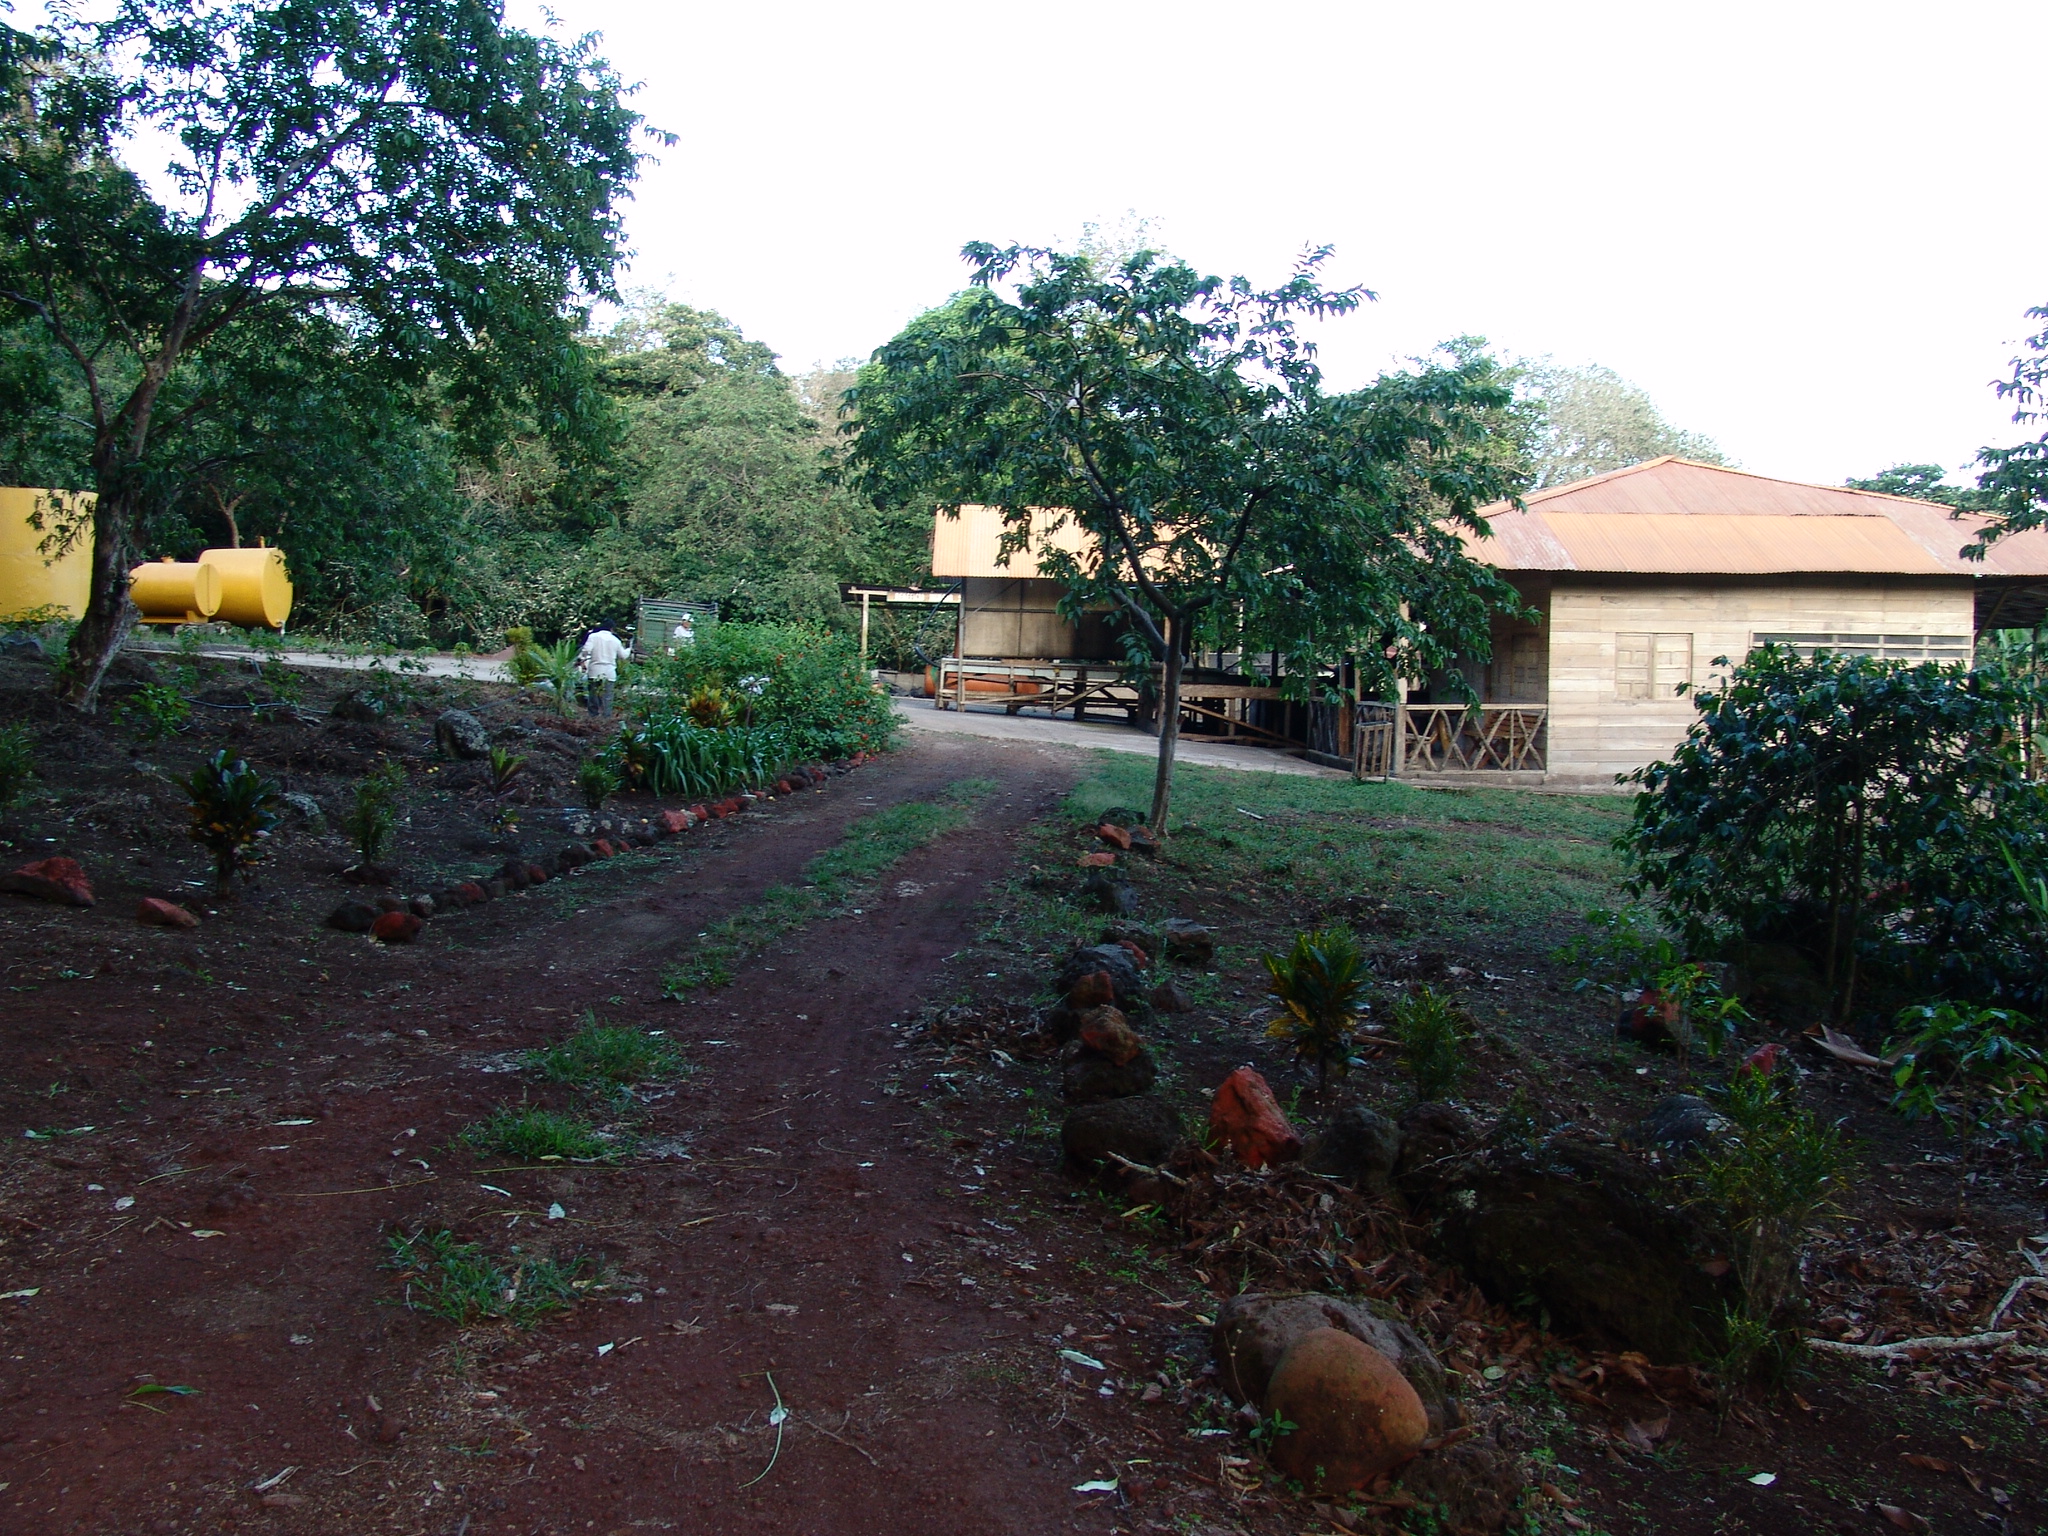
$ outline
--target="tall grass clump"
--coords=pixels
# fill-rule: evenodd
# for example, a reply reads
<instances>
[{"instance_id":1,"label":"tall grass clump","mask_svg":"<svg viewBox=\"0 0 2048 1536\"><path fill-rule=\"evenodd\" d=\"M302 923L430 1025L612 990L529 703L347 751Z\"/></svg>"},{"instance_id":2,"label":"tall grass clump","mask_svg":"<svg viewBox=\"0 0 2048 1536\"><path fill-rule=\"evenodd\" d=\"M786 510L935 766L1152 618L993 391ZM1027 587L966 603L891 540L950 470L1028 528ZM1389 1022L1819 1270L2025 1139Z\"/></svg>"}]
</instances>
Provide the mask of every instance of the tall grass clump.
<instances>
[{"instance_id":1,"label":"tall grass clump","mask_svg":"<svg viewBox=\"0 0 2048 1536\"><path fill-rule=\"evenodd\" d=\"M1470 1071L1468 1048L1473 1032L1471 1021L1461 1006L1452 998L1429 987L1421 987L1396 1001L1393 1007L1393 1032L1399 1047L1401 1064L1409 1073L1419 1100L1431 1101L1451 1098Z\"/></svg>"}]
</instances>

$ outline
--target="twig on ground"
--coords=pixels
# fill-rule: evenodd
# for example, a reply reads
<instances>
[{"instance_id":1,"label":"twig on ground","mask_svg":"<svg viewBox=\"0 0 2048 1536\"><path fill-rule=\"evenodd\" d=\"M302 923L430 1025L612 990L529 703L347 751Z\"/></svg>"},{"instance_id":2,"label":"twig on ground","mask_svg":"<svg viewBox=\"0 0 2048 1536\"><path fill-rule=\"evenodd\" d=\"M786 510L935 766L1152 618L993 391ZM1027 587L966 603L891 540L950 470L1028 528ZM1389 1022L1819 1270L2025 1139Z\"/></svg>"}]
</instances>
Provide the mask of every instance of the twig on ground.
<instances>
[{"instance_id":1,"label":"twig on ground","mask_svg":"<svg viewBox=\"0 0 2048 1536\"><path fill-rule=\"evenodd\" d=\"M882 1464L866 1449L808 1418L803 1418L799 1422L832 1440L855 1451L868 1461L879 1470Z\"/></svg>"},{"instance_id":2,"label":"twig on ground","mask_svg":"<svg viewBox=\"0 0 2048 1536\"><path fill-rule=\"evenodd\" d=\"M1146 1175L1159 1177L1171 1183L1185 1187L1189 1181L1164 1168L1145 1165L1127 1158L1113 1151L1106 1151L1105 1156L1130 1171Z\"/></svg>"},{"instance_id":3,"label":"twig on ground","mask_svg":"<svg viewBox=\"0 0 2048 1536\"><path fill-rule=\"evenodd\" d=\"M1937 1336L1903 1340L1875 1345L1858 1344L1811 1338L1806 1341L1808 1347L1823 1352L1864 1359L1887 1359L1915 1353L1953 1353L1995 1350L2013 1345L2017 1336L2015 1329L1964 1336Z\"/></svg>"},{"instance_id":4,"label":"twig on ground","mask_svg":"<svg viewBox=\"0 0 2048 1536\"><path fill-rule=\"evenodd\" d=\"M2014 1281L1990 1316L1986 1326L1991 1329L1996 1329L2002 1317L2020 1295L2023 1290L2030 1286L2041 1286L2048 1289L2048 1276L2037 1274L2022 1276Z\"/></svg>"}]
</instances>

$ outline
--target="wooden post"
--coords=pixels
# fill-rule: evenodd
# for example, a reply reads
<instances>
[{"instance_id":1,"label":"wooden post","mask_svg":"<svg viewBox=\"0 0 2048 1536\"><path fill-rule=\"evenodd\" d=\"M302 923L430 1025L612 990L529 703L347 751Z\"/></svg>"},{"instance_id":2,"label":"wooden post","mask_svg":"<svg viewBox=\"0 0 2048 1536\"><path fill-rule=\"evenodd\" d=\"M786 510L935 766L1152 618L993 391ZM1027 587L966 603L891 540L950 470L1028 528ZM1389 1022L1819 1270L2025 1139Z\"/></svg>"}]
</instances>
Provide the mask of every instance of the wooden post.
<instances>
[{"instance_id":1,"label":"wooden post","mask_svg":"<svg viewBox=\"0 0 2048 1536\"><path fill-rule=\"evenodd\" d=\"M865 669L868 657L869 641L870 592L861 591L862 607L860 651L861 666Z\"/></svg>"},{"instance_id":2,"label":"wooden post","mask_svg":"<svg viewBox=\"0 0 2048 1536\"><path fill-rule=\"evenodd\" d=\"M967 679L965 669L965 656L956 658L957 674L957 698L959 710L964 714L967 698Z\"/></svg>"}]
</instances>

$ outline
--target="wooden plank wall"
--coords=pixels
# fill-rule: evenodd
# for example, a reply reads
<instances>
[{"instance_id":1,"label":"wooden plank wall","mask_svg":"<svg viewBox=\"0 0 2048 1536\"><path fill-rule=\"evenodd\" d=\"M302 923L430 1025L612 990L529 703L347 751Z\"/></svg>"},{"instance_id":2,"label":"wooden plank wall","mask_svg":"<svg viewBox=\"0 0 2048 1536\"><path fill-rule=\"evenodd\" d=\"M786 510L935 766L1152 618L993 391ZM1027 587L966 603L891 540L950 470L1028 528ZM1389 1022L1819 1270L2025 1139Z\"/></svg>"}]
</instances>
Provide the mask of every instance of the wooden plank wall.
<instances>
[{"instance_id":1,"label":"wooden plank wall","mask_svg":"<svg viewBox=\"0 0 2048 1536\"><path fill-rule=\"evenodd\" d=\"M1756 633L1819 631L1904 635L1973 633L1974 586L1971 578L1731 578L1701 579L1558 575L1550 595L1548 775L1551 781L1610 786L1614 775L1666 757L1682 739L1696 712L1689 698L1624 699L1616 691L1616 635L1691 635L1691 681L1696 688L1716 680L1715 657L1741 659Z\"/></svg>"},{"instance_id":2,"label":"wooden plank wall","mask_svg":"<svg viewBox=\"0 0 2048 1536\"><path fill-rule=\"evenodd\" d=\"M1089 611L1077 629L1056 611L1062 588L1048 578L1011 578L963 577L958 654L969 657L1026 660L1044 659L1111 660L1122 655L1104 614Z\"/></svg>"}]
</instances>

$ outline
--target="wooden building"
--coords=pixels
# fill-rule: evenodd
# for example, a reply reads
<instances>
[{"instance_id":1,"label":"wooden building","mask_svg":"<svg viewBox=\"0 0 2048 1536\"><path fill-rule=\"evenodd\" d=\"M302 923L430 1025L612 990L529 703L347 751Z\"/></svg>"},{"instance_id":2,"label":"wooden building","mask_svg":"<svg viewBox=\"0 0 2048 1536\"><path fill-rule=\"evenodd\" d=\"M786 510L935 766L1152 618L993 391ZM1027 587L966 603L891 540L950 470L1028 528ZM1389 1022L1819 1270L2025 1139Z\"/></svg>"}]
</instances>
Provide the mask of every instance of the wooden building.
<instances>
[{"instance_id":1,"label":"wooden building","mask_svg":"<svg viewBox=\"0 0 2048 1536\"><path fill-rule=\"evenodd\" d=\"M1080 625L1068 622L1056 611L1062 587L1038 572L1039 552L1054 549L1078 555L1088 538L1071 520L1049 533L1034 525L1031 543L1003 560L1000 547L1005 526L998 508L965 504L955 517L942 509L935 515L932 545L932 576L960 584L959 657L1012 661L1107 661L1122 656L1106 613L1085 615Z\"/></svg>"},{"instance_id":2,"label":"wooden building","mask_svg":"<svg viewBox=\"0 0 2048 1536\"><path fill-rule=\"evenodd\" d=\"M1528 495L1519 510L1504 503L1485 509L1492 536L1468 541L1469 553L1505 574L1537 616L1529 621L1496 618L1491 661L1466 671L1485 703L1473 712L1439 687L1414 689L1405 705L1400 773L1450 769L1519 769L1560 785L1596 785L1671 753L1695 715L1687 689L1714 681L1719 657L1737 661L1765 641L1907 660L1967 661L1981 630L2036 625L2048 603L2048 531L1995 542L1982 562L1960 556L1979 524L1937 504L1837 487L1804 484L1668 457Z\"/></svg>"}]
</instances>

